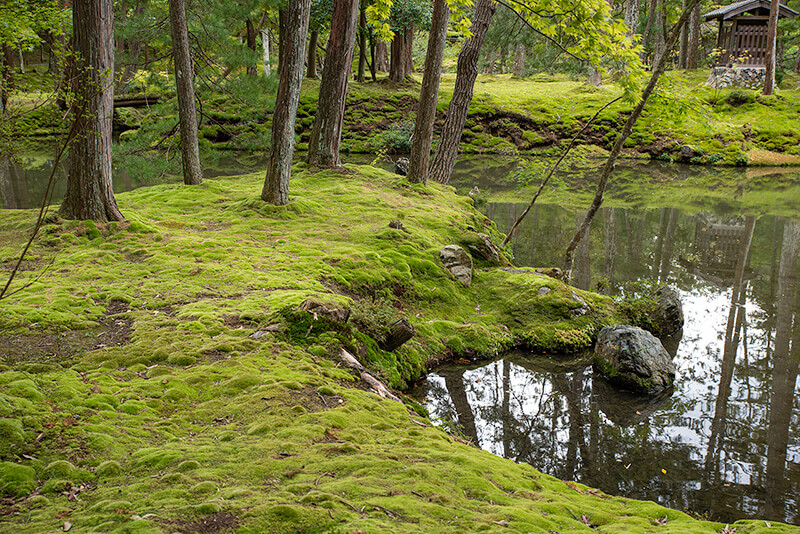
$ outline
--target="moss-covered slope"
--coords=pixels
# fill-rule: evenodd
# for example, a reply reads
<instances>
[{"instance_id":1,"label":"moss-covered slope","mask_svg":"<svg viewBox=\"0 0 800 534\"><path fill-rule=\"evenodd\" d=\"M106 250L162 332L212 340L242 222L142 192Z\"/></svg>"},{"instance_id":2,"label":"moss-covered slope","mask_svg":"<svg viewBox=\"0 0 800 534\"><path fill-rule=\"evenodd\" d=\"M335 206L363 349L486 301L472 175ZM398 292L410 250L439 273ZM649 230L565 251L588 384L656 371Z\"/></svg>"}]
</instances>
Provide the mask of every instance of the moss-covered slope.
<instances>
[{"instance_id":1,"label":"moss-covered slope","mask_svg":"<svg viewBox=\"0 0 800 534\"><path fill-rule=\"evenodd\" d=\"M458 442L401 403L379 398L335 359L341 346L353 350L371 371L398 387L419 374L432 356L453 353L492 353L518 342L549 350L574 350L590 342L598 326L619 320L608 299L571 289L545 276L482 265L469 289L456 280L438 263L437 254L443 244L471 242L476 229L496 236L493 226L448 188L410 186L397 177L365 166L314 174L297 167L290 206L275 208L258 201L261 175L206 182L200 187L161 186L120 195L118 201L129 222L99 227L87 222L52 222L45 227L22 269L18 283L32 285L0 303L0 491L3 495L0 530L43 532L68 527L77 532L450 532L491 531L716 532L723 525L696 521L681 513L569 485ZM0 262L7 273L31 226L33 213L4 211L0 220ZM417 328L418 335L394 354L382 351L370 334L386 320L405 315ZM297 308L306 299L353 309L351 324L329 323ZM763 523L741 523L739 533L766 529ZM404 229L388 228L389 220L402 220ZM769 532L793 531L774 524Z\"/></svg>"}]
</instances>

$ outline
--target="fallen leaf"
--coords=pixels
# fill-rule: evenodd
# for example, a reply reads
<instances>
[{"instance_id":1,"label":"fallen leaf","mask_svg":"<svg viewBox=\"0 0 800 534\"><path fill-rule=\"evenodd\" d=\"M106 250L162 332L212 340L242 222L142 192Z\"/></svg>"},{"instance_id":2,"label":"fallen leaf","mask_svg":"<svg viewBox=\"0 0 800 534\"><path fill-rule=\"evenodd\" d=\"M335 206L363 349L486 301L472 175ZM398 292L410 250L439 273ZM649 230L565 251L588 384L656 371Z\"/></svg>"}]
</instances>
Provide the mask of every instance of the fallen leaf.
<instances>
[{"instance_id":1,"label":"fallen leaf","mask_svg":"<svg viewBox=\"0 0 800 534\"><path fill-rule=\"evenodd\" d=\"M666 469L664 469L662 468L661 470L663 474L666 474L667 473Z\"/></svg>"},{"instance_id":2,"label":"fallen leaf","mask_svg":"<svg viewBox=\"0 0 800 534\"><path fill-rule=\"evenodd\" d=\"M66 521L63 526L63 531L66 532L70 530L72 528L72 524L70 522Z\"/></svg>"},{"instance_id":3,"label":"fallen leaf","mask_svg":"<svg viewBox=\"0 0 800 534\"><path fill-rule=\"evenodd\" d=\"M579 488L574 482L568 481L566 482L567 486L568 486L574 490L582 494L585 492Z\"/></svg>"}]
</instances>

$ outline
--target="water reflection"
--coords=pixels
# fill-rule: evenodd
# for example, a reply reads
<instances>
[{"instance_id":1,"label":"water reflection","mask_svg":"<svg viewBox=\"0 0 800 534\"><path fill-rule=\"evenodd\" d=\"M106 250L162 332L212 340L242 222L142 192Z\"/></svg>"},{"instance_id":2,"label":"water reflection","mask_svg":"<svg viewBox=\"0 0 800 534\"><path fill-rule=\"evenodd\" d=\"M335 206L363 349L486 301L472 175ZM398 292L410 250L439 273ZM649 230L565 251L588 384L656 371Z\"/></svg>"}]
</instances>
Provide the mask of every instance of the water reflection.
<instances>
[{"instance_id":1,"label":"water reflection","mask_svg":"<svg viewBox=\"0 0 800 534\"><path fill-rule=\"evenodd\" d=\"M681 294L687 321L679 345L673 347L678 375L674 391L655 398L635 397L610 386L585 365L566 363L560 367L532 355L515 354L491 363L448 367L428 376L418 391L434 417L456 422L477 445L496 454L527 463L560 478L581 481L613 494L656 501L670 507L706 512L725 522L751 516L800 524L800 403L797 380L800 357L800 290L797 286L800 222L780 218L705 214L689 216L676 209L640 210L618 208L603 210L595 220L589 236L576 256L576 278L581 286L618 294L626 292L625 281L648 280L675 285ZM575 213L557 206L542 205L533 210L515 237L514 249L519 265L559 265L565 245L577 225ZM494 203L486 209L501 229L508 227L521 206Z\"/></svg>"}]
</instances>

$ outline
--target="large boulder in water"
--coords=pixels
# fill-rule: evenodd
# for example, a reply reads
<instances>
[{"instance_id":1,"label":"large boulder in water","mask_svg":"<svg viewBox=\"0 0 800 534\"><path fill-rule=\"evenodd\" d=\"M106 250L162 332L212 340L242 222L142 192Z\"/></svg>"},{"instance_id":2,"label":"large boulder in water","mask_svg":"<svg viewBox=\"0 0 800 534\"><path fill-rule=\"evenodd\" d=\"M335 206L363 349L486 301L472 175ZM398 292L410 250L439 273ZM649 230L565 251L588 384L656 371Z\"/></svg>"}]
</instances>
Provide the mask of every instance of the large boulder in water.
<instances>
[{"instance_id":1,"label":"large boulder in water","mask_svg":"<svg viewBox=\"0 0 800 534\"><path fill-rule=\"evenodd\" d=\"M684 318L680 296L677 290L669 286L663 286L657 292L657 304L654 313L654 321L658 335L672 334L680 330L683 326L684 322Z\"/></svg>"},{"instance_id":2,"label":"large boulder in water","mask_svg":"<svg viewBox=\"0 0 800 534\"><path fill-rule=\"evenodd\" d=\"M659 339L641 328L625 325L601 328L596 344L594 359L595 365L609 382L639 393L656 394L672 386L675 376L675 367L667 352Z\"/></svg>"}]
</instances>

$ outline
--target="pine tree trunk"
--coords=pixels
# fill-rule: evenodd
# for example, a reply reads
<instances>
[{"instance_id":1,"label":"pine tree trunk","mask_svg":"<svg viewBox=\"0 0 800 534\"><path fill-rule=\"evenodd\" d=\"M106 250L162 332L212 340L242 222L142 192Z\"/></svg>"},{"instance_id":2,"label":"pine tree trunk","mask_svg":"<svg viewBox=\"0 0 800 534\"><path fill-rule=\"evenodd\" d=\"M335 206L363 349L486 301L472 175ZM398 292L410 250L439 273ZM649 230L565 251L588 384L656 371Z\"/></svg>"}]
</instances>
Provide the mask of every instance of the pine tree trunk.
<instances>
[{"instance_id":1,"label":"pine tree trunk","mask_svg":"<svg viewBox=\"0 0 800 534\"><path fill-rule=\"evenodd\" d=\"M367 32L366 5L362 4L360 8L358 42L359 40L359 56L357 81L361 83L365 82L367 55Z\"/></svg>"},{"instance_id":2,"label":"pine tree trunk","mask_svg":"<svg viewBox=\"0 0 800 534\"><path fill-rule=\"evenodd\" d=\"M660 59L666 52L665 39L665 35L663 30L665 23L664 0L658 0L656 10L654 28L654 50L653 65L659 64Z\"/></svg>"},{"instance_id":3,"label":"pine tree trunk","mask_svg":"<svg viewBox=\"0 0 800 534\"><path fill-rule=\"evenodd\" d=\"M254 52L256 52L257 44L256 42L258 33L255 26L249 17L246 21L246 44L248 48ZM246 74L254 78L257 74L257 67L254 63L252 64L253 59L248 59L248 64L246 68Z\"/></svg>"},{"instance_id":4,"label":"pine tree trunk","mask_svg":"<svg viewBox=\"0 0 800 534\"><path fill-rule=\"evenodd\" d=\"M774 90L776 63L775 56L776 49L777 31L778 18L780 5L780 1L776 1L770 3L770 9L766 47L767 47L765 61L766 68L763 95L772 95Z\"/></svg>"},{"instance_id":5,"label":"pine tree trunk","mask_svg":"<svg viewBox=\"0 0 800 534\"><path fill-rule=\"evenodd\" d=\"M477 66L481 50L489 25L496 9L496 5L493 0L477 0L471 30L472 36L464 44L458 58L457 73L453 95L448 108L438 147L430 167L429 176L436 181L443 183L448 183L458 154L459 145L468 113L468 109L473 95L474 84L478 74Z\"/></svg>"},{"instance_id":6,"label":"pine tree trunk","mask_svg":"<svg viewBox=\"0 0 800 534\"><path fill-rule=\"evenodd\" d=\"M390 64L388 48L386 42L380 42L376 45L376 49L375 70L382 72L386 72L390 70Z\"/></svg>"},{"instance_id":7,"label":"pine tree trunk","mask_svg":"<svg viewBox=\"0 0 800 534\"><path fill-rule=\"evenodd\" d=\"M73 83L73 96L75 100L73 115L75 137L70 148L70 168L65 196L59 214L66 219L93 220L98 222L119 221L125 220L117 206L112 187L112 177L111 142L114 86L113 79L114 68L113 31L113 4L111 0L74 0L73 5L73 49L76 53Z\"/></svg>"},{"instance_id":8,"label":"pine tree trunk","mask_svg":"<svg viewBox=\"0 0 800 534\"><path fill-rule=\"evenodd\" d=\"M692 12L689 25L689 32L688 55L686 69L693 70L699 68L699 63L701 52L700 48L702 44L701 37L701 15L700 6L698 5Z\"/></svg>"},{"instance_id":9,"label":"pine tree trunk","mask_svg":"<svg viewBox=\"0 0 800 534\"><path fill-rule=\"evenodd\" d=\"M0 55L0 114L6 114L11 91L14 87L13 68L13 52L10 46L4 44L2 47L2 55Z\"/></svg>"},{"instance_id":10,"label":"pine tree trunk","mask_svg":"<svg viewBox=\"0 0 800 534\"><path fill-rule=\"evenodd\" d=\"M355 45L358 14L358 0L334 0L330 35L320 88L317 111L309 143L308 163L312 166L327 167L341 167L339 152L345 104Z\"/></svg>"},{"instance_id":11,"label":"pine tree trunk","mask_svg":"<svg viewBox=\"0 0 800 534\"><path fill-rule=\"evenodd\" d=\"M280 79L273 117L270 155L263 189L261 197L264 201L277 205L288 204L289 181L295 140L295 123L299 101L304 69L305 47L308 30L311 6L311 0L294 0L286 4L286 8L280 11Z\"/></svg>"},{"instance_id":12,"label":"pine tree trunk","mask_svg":"<svg viewBox=\"0 0 800 534\"><path fill-rule=\"evenodd\" d=\"M446 0L435 0L429 37L419 105L412 141L412 146L409 161L408 181L414 183L426 183L428 171L441 74L443 55L445 46L450 13Z\"/></svg>"},{"instance_id":13,"label":"pine tree trunk","mask_svg":"<svg viewBox=\"0 0 800 534\"><path fill-rule=\"evenodd\" d=\"M643 47L642 54L642 61L644 62L646 58L646 46L651 37L653 28L655 24L656 13L658 8L658 0L650 0L648 8L648 18L642 38L642 43Z\"/></svg>"},{"instance_id":14,"label":"pine tree trunk","mask_svg":"<svg viewBox=\"0 0 800 534\"><path fill-rule=\"evenodd\" d=\"M188 29L186 15L186 0L169 0L169 9L172 37L176 85L179 113L182 162L184 185L197 185L201 183L203 178L203 170L200 162L199 149L198 127L193 80L193 68L188 35Z\"/></svg>"},{"instance_id":15,"label":"pine tree trunk","mask_svg":"<svg viewBox=\"0 0 800 534\"><path fill-rule=\"evenodd\" d=\"M311 79L317 79L317 50L319 34L317 31L310 32L308 49L307 66L307 77Z\"/></svg>"},{"instance_id":16,"label":"pine tree trunk","mask_svg":"<svg viewBox=\"0 0 800 534\"><path fill-rule=\"evenodd\" d=\"M413 42L415 30L413 22L410 27L406 29L404 45L405 43L405 49L403 52L403 59L405 62L405 71L406 75L415 72L413 61Z\"/></svg>"},{"instance_id":17,"label":"pine tree trunk","mask_svg":"<svg viewBox=\"0 0 800 534\"><path fill-rule=\"evenodd\" d=\"M514 62L513 73L514 77L520 77L523 73L525 69L526 63L526 49L525 45L521 43L517 45L516 50Z\"/></svg>"}]
</instances>

